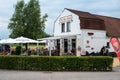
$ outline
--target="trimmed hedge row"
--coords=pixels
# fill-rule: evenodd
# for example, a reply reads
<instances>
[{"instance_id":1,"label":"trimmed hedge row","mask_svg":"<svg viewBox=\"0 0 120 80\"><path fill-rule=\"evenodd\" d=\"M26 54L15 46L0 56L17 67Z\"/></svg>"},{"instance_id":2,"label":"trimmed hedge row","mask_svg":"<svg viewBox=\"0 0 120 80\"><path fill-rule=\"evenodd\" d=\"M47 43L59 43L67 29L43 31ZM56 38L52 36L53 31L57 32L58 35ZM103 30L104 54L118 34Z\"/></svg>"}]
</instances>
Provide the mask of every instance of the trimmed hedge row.
<instances>
[{"instance_id":1,"label":"trimmed hedge row","mask_svg":"<svg viewBox=\"0 0 120 80\"><path fill-rule=\"evenodd\" d=\"M48 71L111 71L112 69L113 58L108 56L94 56L84 57L86 56L82 57L64 57L56 56L52 57L40 56L0 56L0 69L4 69L21 70L31 70Z\"/></svg>"}]
</instances>

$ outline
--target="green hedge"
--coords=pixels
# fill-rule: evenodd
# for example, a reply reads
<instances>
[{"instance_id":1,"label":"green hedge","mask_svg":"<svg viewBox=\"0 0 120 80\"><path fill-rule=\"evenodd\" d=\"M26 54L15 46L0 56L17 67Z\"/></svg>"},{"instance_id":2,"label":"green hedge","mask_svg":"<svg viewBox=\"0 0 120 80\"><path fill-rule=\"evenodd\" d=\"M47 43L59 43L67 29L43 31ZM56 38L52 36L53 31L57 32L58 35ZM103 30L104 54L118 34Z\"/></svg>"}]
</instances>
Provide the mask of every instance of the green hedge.
<instances>
[{"instance_id":1,"label":"green hedge","mask_svg":"<svg viewBox=\"0 0 120 80\"><path fill-rule=\"evenodd\" d=\"M55 57L57 56L52 57L42 56L0 56L0 69L4 69L21 70L31 70L48 71L111 71L112 69L113 58L112 57L104 56L94 56L84 57L86 56L82 57L61 57L59 56Z\"/></svg>"}]
</instances>

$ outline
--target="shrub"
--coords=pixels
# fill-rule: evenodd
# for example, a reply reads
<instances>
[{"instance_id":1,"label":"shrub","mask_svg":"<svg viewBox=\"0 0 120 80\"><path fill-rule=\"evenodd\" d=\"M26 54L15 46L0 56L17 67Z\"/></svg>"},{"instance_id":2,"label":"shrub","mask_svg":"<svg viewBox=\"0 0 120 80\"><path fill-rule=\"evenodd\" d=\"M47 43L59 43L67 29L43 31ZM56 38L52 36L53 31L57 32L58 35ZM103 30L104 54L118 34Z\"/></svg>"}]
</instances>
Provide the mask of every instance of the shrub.
<instances>
[{"instance_id":1,"label":"shrub","mask_svg":"<svg viewBox=\"0 0 120 80\"><path fill-rule=\"evenodd\" d=\"M20 55L22 50L22 47L21 46L17 46L16 49L16 55Z\"/></svg>"},{"instance_id":2,"label":"shrub","mask_svg":"<svg viewBox=\"0 0 120 80\"><path fill-rule=\"evenodd\" d=\"M73 56L69 57L65 56L67 57L56 56L52 57L46 56L0 56L0 69L5 69L22 70L31 70L48 71L111 71L112 69L113 58L108 56L97 56L81 57L77 57Z\"/></svg>"}]
</instances>

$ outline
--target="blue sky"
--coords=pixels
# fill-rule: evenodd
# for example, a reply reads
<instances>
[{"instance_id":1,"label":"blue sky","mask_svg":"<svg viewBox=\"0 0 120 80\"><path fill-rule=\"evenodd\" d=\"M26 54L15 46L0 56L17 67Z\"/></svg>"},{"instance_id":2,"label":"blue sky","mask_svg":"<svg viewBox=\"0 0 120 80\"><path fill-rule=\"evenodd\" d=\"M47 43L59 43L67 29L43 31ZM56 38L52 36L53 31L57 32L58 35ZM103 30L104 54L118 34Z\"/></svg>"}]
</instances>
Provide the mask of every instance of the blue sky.
<instances>
[{"instance_id":1,"label":"blue sky","mask_svg":"<svg viewBox=\"0 0 120 80\"><path fill-rule=\"evenodd\" d=\"M102 15L115 17L120 18L120 0L51 0L53 1L49 0L40 0L40 5L42 14L43 16L46 12L48 14L48 18L46 24L46 28L45 30L47 33L52 35L53 33L53 28L55 19L59 16L64 9L65 8L75 9L78 10L88 12L95 14L97 14ZM14 7L12 6L16 5L17 1L20 1L18 0L0 0L0 39L7 38L8 38L9 34L10 34L8 29L7 28L9 21L9 20L12 16L12 15L14 12ZM23 1L27 2L30 0L25 0Z\"/></svg>"}]
</instances>

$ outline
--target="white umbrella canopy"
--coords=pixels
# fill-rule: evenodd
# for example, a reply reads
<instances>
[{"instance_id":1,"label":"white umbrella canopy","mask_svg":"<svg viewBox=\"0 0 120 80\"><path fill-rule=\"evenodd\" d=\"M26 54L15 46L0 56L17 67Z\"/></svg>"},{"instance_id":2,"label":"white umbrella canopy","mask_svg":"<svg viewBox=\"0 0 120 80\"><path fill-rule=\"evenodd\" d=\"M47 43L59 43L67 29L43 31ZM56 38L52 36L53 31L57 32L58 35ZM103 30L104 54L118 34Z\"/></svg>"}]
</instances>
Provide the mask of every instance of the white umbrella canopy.
<instances>
[{"instance_id":1,"label":"white umbrella canopy","mask_svg":"<svg viewBox=\"0 0 120 80\"><path fill-rule=\"evenodd\" d=\"M39 43L37 42L39 41L35 40L29 38L23 37L22 36L14 39L11 38L5 39L0 40L0 44L6 44L19 43Z\"/></svg>"},{"instance_id":2,"label":"white umbrella canopy","mask_svg":"<svg viewBox=\"0 0 120 80\"><path fill-rule=\"evenodd\" d=\"M22 37L15 38L14 40L18 43L37 43L37 47L38 46L38 42L39 41L35 40L21 36ZM22 50L21 48L21 55L23 51ZM22 44L21 45L22 47Z\"/></svg>"},{"instance_id":3,"label":"white umbrella canopy","mask_svg":"<svg viewBox=\"0 0 120 80\"><path fill-rule=\"evenodd\" d=\"M38 43L38 41L37 40L29 39L31 38L21 37L23 36L13 39L9 38L10 39L4 39L0 40L0 44L7 44L18 43ZM21 48L21 52L22 54L22 50ZM22 47L22 44L21 45ZM37 44L37 45L38 45L39 44Z\"/></svg>"},{"instance_id":4,"label":"white umbrella canopy","mask_svg":"<svg viewBox=\"0 0 120 80\"><path fill-rule=\"evenodd\" d=\"M41 40L43 41L39 41L39 43L46 43L48 41L45 40Z\"/></svg>"},{"instance_id":5,"label":"white umbrella canopy","mask_svg":"<svg viewBox=\"0 0 120 80\"><path fill-rule=\"evenodd\" d=\"M13 39L9 38L8 39L4 39L0 40L0 44L7 44L18 43L18 42Z\"/></svg>"},{"instance_id":6,"label":"white umbrella canopy","mask_svg":"<svg viewBox=\"0 0 120 80\"><path fill-rule=\"evenodd\" d=\"M37 42L39 41L35 40L21 36L21 37L16 38L15 41L19 43L39 43Z\"/></svg>"}]
</instances>

